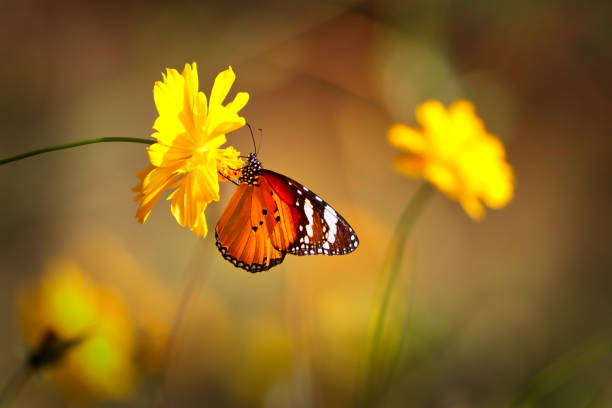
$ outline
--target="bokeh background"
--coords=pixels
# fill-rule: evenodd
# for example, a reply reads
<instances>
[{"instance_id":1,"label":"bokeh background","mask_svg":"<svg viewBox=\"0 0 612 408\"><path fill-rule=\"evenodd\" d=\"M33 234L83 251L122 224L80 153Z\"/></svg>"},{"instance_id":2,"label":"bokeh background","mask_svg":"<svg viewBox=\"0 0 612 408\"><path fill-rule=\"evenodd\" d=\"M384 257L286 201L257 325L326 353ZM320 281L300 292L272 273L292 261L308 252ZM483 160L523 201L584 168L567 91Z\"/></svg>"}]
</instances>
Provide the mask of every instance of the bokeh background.
<instances>
[{"instance_id":1,"label":"bokeh background","mask_svg":"<svg viewBox=\"0 0 612 408\"><path fill-rule=\"evenodd\" d=\"M393 152L384 134L395 120L414 125L415 106L431 97L449 103L461 97L473 101L488 130L503 139L517 178L516 197L504 210L489 212L484 222L472 222L456 203L437 193L418 222L408 245L384 340L396 343L404 321L410 321L401 356L377 403L381 406L445 407L612 407L612 227L611 104L612 88L612 8L607 1L430 1L148 2L0 1L0 158L53 144L102 136L149 137L156 113L151 90L167 66L181 70L185 63L197 61L201 90L208 94L216 74L231 65L238 76L232 92L248 91L252 98L242 114L264 134L260 158L266 167L300 180L338 209L357 230L362 245L347 257L287 257L283 265L256 276L230 266L217 252L212 234L202 240L177 225L164 201L159 203L144 226L136 223L132 188L138 171L148 163L143 144L102 144L47 154L0 167L0 383L8 380L26 354L16 300L22 287L34 284L52 258L68 258L123 299L130 313L155 329L144 332L160 344L166 341L181 294L190 280L196 282L173 346L164 381L154 374L145 374L126 401L96 402L101 406L152 406L161 398L169 406L343 407L357 404L374 313L380 299L382 258L398 216L420 183L392 171ZM36 376L19 392L14 407L64 407L72 399L43 376ZM206 215L211 230L235 187L224 182L221 201L210 206ZM229 135L229 143L245 153L253 150L247 129ZM159 368L160 348L141 357Z\"/></svg>"}]
</instances>

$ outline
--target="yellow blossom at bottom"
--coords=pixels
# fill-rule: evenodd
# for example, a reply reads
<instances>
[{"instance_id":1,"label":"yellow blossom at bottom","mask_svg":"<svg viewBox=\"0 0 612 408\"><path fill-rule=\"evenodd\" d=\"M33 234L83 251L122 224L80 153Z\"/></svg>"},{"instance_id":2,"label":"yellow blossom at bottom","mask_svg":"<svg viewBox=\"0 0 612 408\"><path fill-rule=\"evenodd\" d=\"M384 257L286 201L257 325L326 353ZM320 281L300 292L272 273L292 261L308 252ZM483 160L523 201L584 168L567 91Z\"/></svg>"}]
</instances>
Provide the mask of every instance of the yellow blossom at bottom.
<instances>
[{"instance_id":1,"label":"yellow blossom at bottom","mask_svg":"<svg viewBox=\"0 0 612 408\"><path fill-rule=\"evenodd\" d=\"M447 110L439 101L431 100L420 105L416 111L416 117L422 128L414 128L401 124L395 124L388 130L388 137L391 144L403 151L395 160L396 169L406 175L427 180L450 198L458 200L471 218L482 219L485 213L484 205L497 209L503 207L512 199L514 192L514 176L512 167L507 163L505 149L500 140L486 131L484 125L476 114L472 103L465 100L455 101Z\"/></svg>"},{"instance_id":2,"label":"yellow blossom at bottom","mask_svg":"<svg viewBox=\"0 0 612 408\"><path fill-rule=\"evenodd\" d=\"M123 303L115 295L96 285L85 276L78 266L67 260L55 260L48 265L39 285L35 289L29 288L23 290L18 298L20 323L25 338L33 354L39 352L45 343L45 339L53 338L62 343L72 343L57 359L39 367L69 396L75 399L115 399L128 397L134 385L136 370L133 362L134 346L134 336L132 324Z\"/></svg>"}]
</instances>

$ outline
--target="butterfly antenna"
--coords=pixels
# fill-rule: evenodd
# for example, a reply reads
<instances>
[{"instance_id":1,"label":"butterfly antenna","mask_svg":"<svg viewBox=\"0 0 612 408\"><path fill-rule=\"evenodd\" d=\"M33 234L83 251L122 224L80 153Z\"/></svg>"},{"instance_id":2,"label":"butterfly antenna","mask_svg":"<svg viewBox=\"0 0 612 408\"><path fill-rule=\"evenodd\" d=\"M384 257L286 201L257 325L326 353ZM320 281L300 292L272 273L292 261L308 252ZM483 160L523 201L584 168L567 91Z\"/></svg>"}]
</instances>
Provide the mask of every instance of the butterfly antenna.
<instances>
[{"instance_id":1,"label":"butterfly antenna","mask_svg":"<svg viewBox=\"0 0 612 408\"><path fill-rule=\"evenodd\" d=\"M255 141L254 134L251 125L248 123L246 123L246 126L249 128L253 144L255 151L256 156L258 152L258 150Z\"/></svg>"},{"instance_id":2,"label":"butterfly antenna","mask_svg":"<svg viewBox=\"0 0 612 408\"><path fill-rule=\"evenodd\" d=\"M261 151L261 147L263 140L263 129L261 128L258 129L260 133L260 139L259 144L256 151Z\"/></svg>"}]
</instances>

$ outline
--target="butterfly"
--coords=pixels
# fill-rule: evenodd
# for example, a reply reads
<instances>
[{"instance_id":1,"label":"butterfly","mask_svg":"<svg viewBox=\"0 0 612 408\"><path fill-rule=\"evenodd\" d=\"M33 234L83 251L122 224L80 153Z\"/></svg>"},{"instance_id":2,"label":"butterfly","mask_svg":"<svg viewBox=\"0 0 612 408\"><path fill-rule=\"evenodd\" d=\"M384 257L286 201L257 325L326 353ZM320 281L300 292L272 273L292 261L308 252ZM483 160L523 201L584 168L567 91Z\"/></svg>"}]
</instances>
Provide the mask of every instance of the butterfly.
<instances>
[{"instance_id":1,"label":"butterfly","mask_svg":"<svg viewBox=\"0 0 612 408\"><path fill-rule=\"evenodd\" d=\"M239 179L240 183L217 224L215 231L216 245L223 257L237 267L253 272L265 271L283 262L286 254L299 255L343 255L354 251L360 243L355 232L345 219L317 195L301 184L283 175L263 168L255 153L250 153L246 164L242 169Z\"/></svg>"}]
</instances>

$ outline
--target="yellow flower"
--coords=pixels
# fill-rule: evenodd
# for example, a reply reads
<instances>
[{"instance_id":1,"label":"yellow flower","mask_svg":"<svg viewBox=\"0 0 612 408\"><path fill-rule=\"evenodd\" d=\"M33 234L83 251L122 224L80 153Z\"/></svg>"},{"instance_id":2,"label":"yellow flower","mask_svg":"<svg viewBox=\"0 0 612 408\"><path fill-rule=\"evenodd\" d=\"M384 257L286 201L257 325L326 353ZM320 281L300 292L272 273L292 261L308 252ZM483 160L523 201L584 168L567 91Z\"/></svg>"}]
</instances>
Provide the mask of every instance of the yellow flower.
<instances>
[{"instance_id":1,"label":"yellow flower","mask_svg":"<svg viewBox=\"0 0 612 408\"><path fill-rule=\"evenodd\" d=\"M122 303L115 295L95 285L83 274L78 266L66 260L56 260L48 266L46 273L37 289L24 291L18 299L21 328L33 355L37 357L36 362L30 359L33 368L41 368L69 395L75 399L122 398L127 397L134 385L136 371L133 361L135 339L132 324Z\"/></svg>"},{"instance_id":2,"label":"yellow flower","mask_svg":"<svg viewBox=\"0 0 612 408\"><path fill-rule=\"evenodd\" d=\"M248 103L249 95L243 92L238 93L233 101L225 105L222 104L235 80L235 75L231 67L216 77L208 104L205 93L198 91L198 76L195 62L191 66L187 63L181 75L175 69L168 69L161 82L155 82L154 97L159 116L152 127L157 131L152 136L158 141L147 149L151 164L137 175L141 182L132 190L137 193L135 201L140 203L137 213L138 222L144 223L156 202L166 189L175 189L168 198L171 202L171 210L180 226L187 226L198 236L206 236L207 228L204 212L209 202L219 200L219 182L229 178L236 178L243 163L237 151L233 147L220 148L226 141L226 134L245 125L245 119L237 114Z\"/></svg>"},{"instance_id":3,"label":"yellow flower","mask_svg":"<svg viewBox=\"0 0 612 408\"><path fill-rule=\"evenodd\" d=\"M512 168L505 159L505 148L498 138L486 131L482 122L476 115L473 104L465 100L455 101L447 110L439 101L431 100L420 105L416 111L416 116L423 129L415 129L402 124L395 124L388 130L388 137L392 145L404 151L395 160L396 169L402 173L412 177L425 179L451 198L459 201L464 209L472 219L483 219L485 212L483 203L492 208L501 208L512 199L514 190L514 177Z\"/></svg>"}]
</instances>

